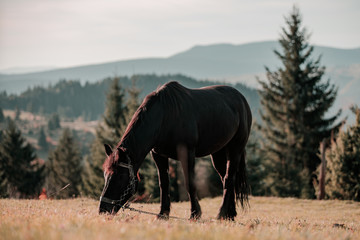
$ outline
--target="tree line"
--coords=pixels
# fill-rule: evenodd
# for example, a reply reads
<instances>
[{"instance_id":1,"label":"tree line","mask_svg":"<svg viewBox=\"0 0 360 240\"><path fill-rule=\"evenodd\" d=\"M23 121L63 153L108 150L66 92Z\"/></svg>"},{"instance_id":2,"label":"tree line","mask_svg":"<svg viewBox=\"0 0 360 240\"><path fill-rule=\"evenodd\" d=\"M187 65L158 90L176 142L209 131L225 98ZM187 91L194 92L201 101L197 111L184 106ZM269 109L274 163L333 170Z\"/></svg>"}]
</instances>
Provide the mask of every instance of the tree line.
<instances>
[{"instance_id":1,"label":"tree line","mask_svg":"<svg viewBox=\"0 0 360 240\"><path fill-rule=\"evenodd\" d=\"M83 86L79 81L74 81L60 80L57 84L46 87L37 86L29 89L19 95L9 95L5 92L0 92L0 107L7 109L17 109L30 112L36 114L45 115L49 115L57 112L61 117L68 118L76 118L81 117L87 121L98 120L105 111L105 94L111 83L113 78L109 77L101 81L93 83L86 82ZM208 85L221 84L220 82L200 81L179 74L175 75L164 75L160 76L147 74L145 75L135 75L131 77L123 76L118 77L121 83L124 88L130 88L132 84L132 79L137 79L137 85L141 87L140 98L144 98L149 93L161 85L171 80L177 81L191 88L196 88ZM234 86L246 96L250 100L254 109L259 109L259 99L256 90L239 83Z\"/></svg>"},{"instance_id":2,"label":"tree line","mask_svg":"<svg viewBox=\"0 0 360 240\"><path fill-rule=\"evenodd\" d=\"M286 24L279 39L281 50L273 52L281 61L283 65L274 71L266 68L266 80L258 80L261 86L259 93L261 101L260 120L255 123L247 146L247 163L249 180L253 195L263 195L287 197L316 198L321 188L320 173L321 165L324 170L325 197L330 198L360 200L360 109L353 105L352 110L356 117L356 122L344 129L339 111L331 117L326 114L336 99L337 89L329 80L323 81L325 70L320 57L314 60L312 54L313 48L309 43L309 35L306 28L302 26L302 19L299 9L295 7L285 20ZM44 163L38 162L31 147L24 139L12 120L1 133L0 162L0 196L25 197L37 193L43 185L51 192L55 192L70 183L70 187L56 195L56 197L89 196L97 198L101 193L103 182L102 164L105 158L103 143L115 146L120 139L131 117L138 107L142 91L135 86L138 79L133 78L127 88L123 87L121 78L114 77L110 81L105 102L105 108L96 130L96 135L91 147L90 154L82 157L77 143L69 130L65 129L55 150L50 153L48 160ZM140 170L142 180L139 185L138 196L151 195L155 200L159 194L155 164L147 157ZM179 181L181 177L178 173L177 163L172 161L170 169L171 197L176 201L181 198ZM209 164L202 164L208 173L209 190L213 196L221 193L221 184L216 172ZM324 152L320 155L320 142L326 144ZM326 164L320 159L324 157Z\"/></svg>"}]
</instances>

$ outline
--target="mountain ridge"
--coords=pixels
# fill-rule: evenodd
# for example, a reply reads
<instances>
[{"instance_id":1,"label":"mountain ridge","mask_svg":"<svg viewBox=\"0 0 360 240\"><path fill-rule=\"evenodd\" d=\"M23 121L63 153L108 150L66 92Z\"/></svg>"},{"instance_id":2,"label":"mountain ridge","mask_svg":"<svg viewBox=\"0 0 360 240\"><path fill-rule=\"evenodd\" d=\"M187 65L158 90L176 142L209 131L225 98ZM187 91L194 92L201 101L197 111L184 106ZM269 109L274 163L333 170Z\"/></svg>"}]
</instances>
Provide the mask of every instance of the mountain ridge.
<instances>
[{"instance_id":1,"label":"mountain ridge","mask_svg":"<svg viewBox=\"0 0 360 240\"><path fill-rule=\"evenodd\" d=\"M130 76L136 74L155 74L159 75L174 74L182 74L200 80L206 80L228 82L241 82L252 87L257 87L256 75L263 80L265 77L265 65L271 70L275 70L282 65L273 51L282 49L277 41L264 41L236 45L229 43L202 45L196 45L186 50L172 55L168 57L158 57L124 60L64 68L26 74L14 74L10 75L0 74L0 91L18 94L30 87L39 86L47 86L55 83L62 79L74 80L78 80L83 84L86 82L95 82L113 76ZM320 64L326 67L325 78L330 78L331 82L338 86L341 94L341 98L338 102L342 107L347 106L351 103L360 103L360 97L357 93L357 89L360 89L360 75L358 70L360 67L360 48L347 49L319 46L314 46L314 51L311 57L314 60L321 56Z\"/></svg>"}]
</instances>

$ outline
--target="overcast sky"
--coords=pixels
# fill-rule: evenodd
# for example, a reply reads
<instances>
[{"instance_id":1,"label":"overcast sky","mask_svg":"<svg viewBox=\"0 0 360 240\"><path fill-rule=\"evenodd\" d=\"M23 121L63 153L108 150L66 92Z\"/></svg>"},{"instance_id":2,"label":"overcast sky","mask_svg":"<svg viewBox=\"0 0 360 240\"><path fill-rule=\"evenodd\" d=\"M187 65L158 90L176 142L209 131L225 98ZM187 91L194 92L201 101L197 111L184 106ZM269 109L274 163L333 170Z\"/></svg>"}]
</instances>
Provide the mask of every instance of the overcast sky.
<instances>
[{"instance_id":1,"label":"overcast sky","mask_svg":"<svg viewBox=\"0 0 360 240\"><path fill-rule=\"evenodd\" d=\"M73 66L144 57L167 57L196 45L205 45L217 43L241 44L255 41L276 40L284 23L284 16L289 14L294 3L299 7L303 17L303 23L312 34L311 44L321 45L344 48L360 47L360 0L199 0L53 0L0 0L0 70L12 67L52 66L61 67Z\"/></svg>"}]
</instances>

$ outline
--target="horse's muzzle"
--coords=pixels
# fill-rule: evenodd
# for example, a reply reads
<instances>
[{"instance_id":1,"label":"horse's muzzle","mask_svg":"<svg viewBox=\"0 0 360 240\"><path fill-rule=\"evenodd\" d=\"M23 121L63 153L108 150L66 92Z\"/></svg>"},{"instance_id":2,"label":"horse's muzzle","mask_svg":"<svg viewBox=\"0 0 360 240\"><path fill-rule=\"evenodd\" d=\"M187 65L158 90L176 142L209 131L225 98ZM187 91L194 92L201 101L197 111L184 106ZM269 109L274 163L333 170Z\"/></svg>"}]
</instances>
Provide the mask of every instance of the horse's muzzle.
<instances>
[{"instance_id":1,"label":"horse's muzzle","mask_svg":"<svg viewBox=\"0 0 360 240\"><path fill-rule=\"evenodd\" d=\"M100 201L99 208L99 214L110 214L114 215L120 210L120 206L115 205Z\"/></svg>"}]
</instances>

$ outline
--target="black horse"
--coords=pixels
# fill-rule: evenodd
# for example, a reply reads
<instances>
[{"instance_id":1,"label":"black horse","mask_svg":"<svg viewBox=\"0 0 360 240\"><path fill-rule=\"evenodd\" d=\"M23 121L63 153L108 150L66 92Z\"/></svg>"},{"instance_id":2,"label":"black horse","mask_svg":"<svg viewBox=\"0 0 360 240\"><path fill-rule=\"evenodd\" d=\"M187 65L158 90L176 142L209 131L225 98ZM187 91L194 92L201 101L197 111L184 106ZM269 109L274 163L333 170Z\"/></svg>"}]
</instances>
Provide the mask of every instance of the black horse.
<instances>
[{"instance_id":1,"label":"black horse","mask_svg":"<svg viewBox=\"0 0 360 240\"><path fill-rule=\"evenodd\" d=\"M248 140L252 121L252 115L248 104L244 96L235 89L228 86L211 86L198 89L188 89L176 82L169 82L147 96L132 118L121 140L114 151L106 144L105 149L107 156L103 166L105 179L105 185L100 199L99 212L115 214L128 200L135 193L137 185L136 175L145 157L150 151L158 169L159 180L161 195L161 208L159 218L168 218L170 211L169 180L168 172L169 168L168 158L179 160L182 165L186 186L191 203L191 219L198 219L201 215L201 209L198 201L194 179L195 175L194 170L195 158L211 154L213 166L217 171L223 183L223 201L218 215L218 219L228 219L233 220L237 214L235 200L239 200L243 208L248 202L248 186L246 176L245 153L245 146Z\"/></svg>"}]
</instances>

